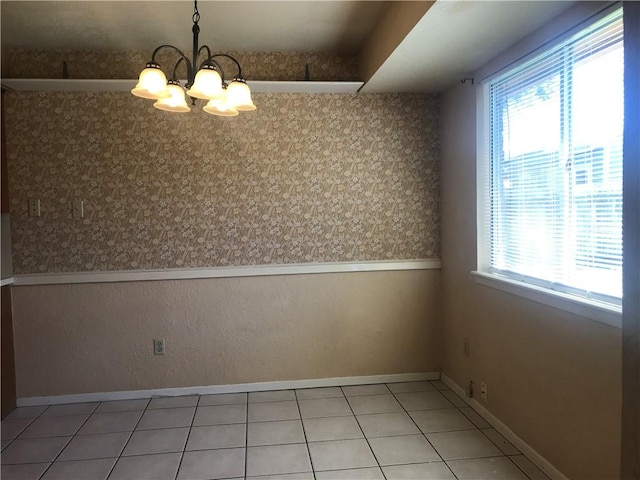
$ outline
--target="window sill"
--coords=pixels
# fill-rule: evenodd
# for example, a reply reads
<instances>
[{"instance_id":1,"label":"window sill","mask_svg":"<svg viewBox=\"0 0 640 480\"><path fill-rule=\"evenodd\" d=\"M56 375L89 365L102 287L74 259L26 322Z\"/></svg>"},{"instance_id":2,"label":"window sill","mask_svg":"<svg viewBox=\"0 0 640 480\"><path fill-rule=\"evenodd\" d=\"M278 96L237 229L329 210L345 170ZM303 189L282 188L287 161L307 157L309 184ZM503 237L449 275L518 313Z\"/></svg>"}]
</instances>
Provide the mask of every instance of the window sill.
<instances>
[{"instance_id":1,"label":"window sill","mask_svg":"<svg viewBox=\"0 0 640 480\"><path fill-rule=\"evenodd\" d=\"M582 298L510 279L496 275L477 271L470 272L477 283L523 297L533 301L566 311L618 328L622 328L621 308L603 303Z\"/></svg>"}]
</instances>

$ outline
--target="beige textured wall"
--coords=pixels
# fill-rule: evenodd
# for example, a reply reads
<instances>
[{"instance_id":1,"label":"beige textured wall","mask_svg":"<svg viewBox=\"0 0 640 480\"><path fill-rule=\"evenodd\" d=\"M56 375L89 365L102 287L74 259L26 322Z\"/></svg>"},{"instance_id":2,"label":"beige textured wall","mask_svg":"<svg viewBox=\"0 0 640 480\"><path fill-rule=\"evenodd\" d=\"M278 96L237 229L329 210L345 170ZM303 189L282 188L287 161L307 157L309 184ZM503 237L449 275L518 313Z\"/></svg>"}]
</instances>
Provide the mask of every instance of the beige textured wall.
<instances>
[{"instance_id":1,"label":"beige textured wall","mask_svg":"<svg viewBox=\"0 0 640 480\"><path fill-rule=\"evenodd\" d=\"M468 272L476 269L476 211L475 88L467 84L452 88L443 95L441 112L442 132L441 180L443 324L444 338L443 372L461 386L466 386L470 380L487 383L489 401L484 405L519 436L571 479L618 479L620 443L621 338L619 329L477 284ZM464 337L470 340L470 358L464 357Z\"/></svg>"},{"instance_id":2,"label":"beige textured wall","mask_svg":"<svg viewBox=\"0 0 640 480\"><path fill-rule=\"evenodd\" d=\"M30 273L197 267L426 258L439 258L438 113L437 96L419 95L257 94L254 98L259 110L226 120L203 113L199 107L184 115L157 111L151 102L118 92L19 92L6 95L6 112L14 265L16 274ZM71 206L74 198L84 200L85 219L73 219ZM41 217L28 217L28 199L41 199Z\"/></svg>"},{"instance_id":3,"label":"beige textured wall","mask_svg":"<svg viewBox=\"0 0 640 480\"><path fill-rule=\"evenodd\" d=\"M424 271L377 272L126 283L14 287L14 314L18 397L251 382L434 371L440 368L438 314L439 270ZM166 356L153 356L152 338L166 338Z\"/></svg>"}]
</instances>

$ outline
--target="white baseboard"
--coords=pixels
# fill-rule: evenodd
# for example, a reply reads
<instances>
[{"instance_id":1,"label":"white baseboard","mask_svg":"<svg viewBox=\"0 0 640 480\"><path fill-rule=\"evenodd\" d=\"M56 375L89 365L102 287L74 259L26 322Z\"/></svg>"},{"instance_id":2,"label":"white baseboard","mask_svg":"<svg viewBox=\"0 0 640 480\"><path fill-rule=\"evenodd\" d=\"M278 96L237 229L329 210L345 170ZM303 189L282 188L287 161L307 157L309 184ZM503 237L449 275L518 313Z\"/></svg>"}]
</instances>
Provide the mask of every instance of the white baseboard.
<instances>
[{"instance_id":1,"label":"white baseboard","mask_svg":"<svg viewBox=\"0 0 640 480\"><path fill-rule=\"evenodd\" d=\"M463 388L459 386L451 379L442 372L441 380L451 389L466 401L466 403L525 455L528 459L553 480L568 480L568 478L564 475L547 460L492 414L475 399L467 397Z\"/></svg>"},{"instance_id":2,"label":"white baseboard","mask_svg":"<svg viewBox=\"0 0 640 480\"><path fill-rule=\"evenodd\" d=\"M17 398L17 407L31 406L54 405L70 403L138 399L166 396L199 395L293 389L387 383L432 380L440 379L440 372L424 372L420 373L412 373L347 377L265 382L223 385L199 386L128 391L103 392L63 395Z\"/></svg>"}]
</instances>

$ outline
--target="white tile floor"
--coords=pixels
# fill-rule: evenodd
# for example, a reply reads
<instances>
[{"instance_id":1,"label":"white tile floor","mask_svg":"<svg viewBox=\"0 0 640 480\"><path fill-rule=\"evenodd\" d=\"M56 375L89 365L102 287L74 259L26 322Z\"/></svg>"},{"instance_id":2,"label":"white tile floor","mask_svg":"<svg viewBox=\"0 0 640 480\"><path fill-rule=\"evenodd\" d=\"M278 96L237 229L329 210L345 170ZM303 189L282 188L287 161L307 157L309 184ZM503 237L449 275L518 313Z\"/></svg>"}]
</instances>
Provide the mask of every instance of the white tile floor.
<instances>
[{"instance_id":1,"label":"white tile floor","mask_svg":"<svg viewBox=\"0 0 640 480\"><path fill-rule=\"evenodd\" d=\"M435 381L196 396L191 396L18 408L2 422L1 479L130 480L162 479L193 480L234 479L330 480L351 479L479 479L538 480L548 478L513 446L441 382Z\"/></svg>"}]
</instances>

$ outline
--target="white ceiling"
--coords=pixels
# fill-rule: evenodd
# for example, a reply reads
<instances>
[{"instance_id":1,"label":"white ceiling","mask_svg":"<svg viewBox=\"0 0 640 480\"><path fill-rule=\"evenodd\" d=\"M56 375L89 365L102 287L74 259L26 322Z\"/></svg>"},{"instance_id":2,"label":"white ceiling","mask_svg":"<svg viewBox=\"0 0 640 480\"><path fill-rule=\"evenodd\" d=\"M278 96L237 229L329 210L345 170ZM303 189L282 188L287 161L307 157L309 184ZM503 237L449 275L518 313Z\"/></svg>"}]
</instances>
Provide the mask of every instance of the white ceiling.
<instances>
[{"instance_id":1,"label":"white ceiling","mask_svg":"<svg viewBox=\"0 0 640 480\"><path fill-rule=\"evenodd\" d=\"M427 12L361 90L365 92L383 92L393 90L407 92L439 91L473 72L513 44L571 6L575 2L561 1L438 1Z\"/></svg>"},{"instance_id":2,"label":"white ceiling","mask_svg":"<svg viewBox=\"0 0 640 480\"><path fill-rule=\"evenodd\" d=\"M2 42L12 47L78 49L153 49L161 43L173 44L183 49L191 48L193 0L149 1L4 1L0 4L2 20ZM326 51L357 52L365 37L370 33L390 3L379 1L222 1L199 0L198 5L200 16L200 44L205 43L217 51L241 50L250 51Z\"/></svg>"},{"instance_id":3,"label":"white ceiling","mask_svg":"<svg viewBox=\"0 0 640 480\"><path fill-rule=\"evenodd\" d=\"M569 1L464 1L438 0L404 37L369 80L363 90L372 92L395 91L435 92L458 82L462 75L474 70L498 53L536 29L574 3ZM190 49L193 4L190 0L152 1L3 1L0 5L2 48L15 47L38 49L152 49L162 43L173 44L183 49ZM201 17L200 44L206 43L214 50L273 51L360 52L383 20L392 2L377 1L329 0L291 1L225 1L200 0L198 4Z\"/></svg>"}]
</instances>

